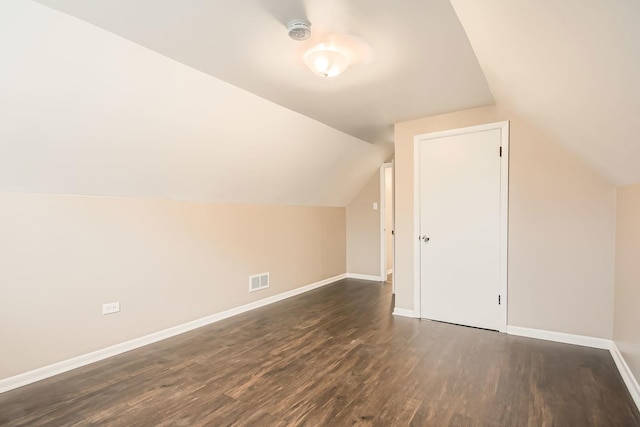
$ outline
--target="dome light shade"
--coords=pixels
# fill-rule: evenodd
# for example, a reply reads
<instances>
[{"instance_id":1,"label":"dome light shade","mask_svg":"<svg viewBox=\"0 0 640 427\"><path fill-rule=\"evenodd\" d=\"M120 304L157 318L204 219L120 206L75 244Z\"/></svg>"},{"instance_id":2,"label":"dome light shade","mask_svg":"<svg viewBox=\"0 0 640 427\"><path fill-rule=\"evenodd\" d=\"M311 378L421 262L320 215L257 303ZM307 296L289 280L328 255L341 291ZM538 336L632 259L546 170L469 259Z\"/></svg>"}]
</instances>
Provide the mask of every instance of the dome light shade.
<instances>
[{"instance_id":1,"label":"dome light shade","mask_svg":"<svg viewBox=\"0 0 640 427\"><path fill-rule=\"evenodd\" d=\"M314 73L326 78L330 78L335 77L344 72L351 62L348 54L333 43L320 43L307 51L304 55L304 60L306 64Z\"/></svg>"}]
</instances>

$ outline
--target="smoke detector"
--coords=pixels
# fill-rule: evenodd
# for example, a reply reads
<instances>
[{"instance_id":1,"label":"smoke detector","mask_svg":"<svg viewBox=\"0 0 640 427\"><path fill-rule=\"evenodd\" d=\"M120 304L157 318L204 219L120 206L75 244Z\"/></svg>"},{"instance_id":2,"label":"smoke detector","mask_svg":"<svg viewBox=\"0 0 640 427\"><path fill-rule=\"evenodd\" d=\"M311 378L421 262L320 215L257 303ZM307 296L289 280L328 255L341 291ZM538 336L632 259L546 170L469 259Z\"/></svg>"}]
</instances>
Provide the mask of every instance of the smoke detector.
<instances>
[{"instance_id":1,"label":"smoke detector","mask_svg":"<svg viewBox=\"0 0 640 427\"><path fill-rule=\"evenodd\" d=\"M289 36L294 40L298 41L302 41L306 40L310 37L311 31L311 23L304 19L294 19L287 24L287 28Z\"/></svg>"}]
</instances>

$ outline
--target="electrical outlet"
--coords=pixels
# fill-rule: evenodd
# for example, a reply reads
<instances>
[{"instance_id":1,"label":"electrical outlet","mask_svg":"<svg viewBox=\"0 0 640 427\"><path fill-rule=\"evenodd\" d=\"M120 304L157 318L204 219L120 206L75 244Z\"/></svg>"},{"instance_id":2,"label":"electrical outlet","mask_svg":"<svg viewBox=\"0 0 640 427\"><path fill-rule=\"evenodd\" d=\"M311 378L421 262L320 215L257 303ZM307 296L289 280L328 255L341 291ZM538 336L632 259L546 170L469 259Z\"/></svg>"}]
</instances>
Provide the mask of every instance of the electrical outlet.
<instances>
[{"instance_id":1,"label":"electrical outlet","mask_svg":"<svg viewBox=\"0 0 640 427\"><path fill-rule=\"evenodd\" d=\"M116 313L120 311L120 302L112 302L114 303L109 303L103 304L102 309L102 314L104 315L109 314Z\"/></svg>"},{"instance_id":2,"label":"electrical outlet","mask_svg":"<svg viewBox=\"0 0 640 427\"><path fill-rule=\"evenodd\" d=\"M378 210L378 204L377 202L373 202L373 210Z\"/></svg>"}]
</instances>

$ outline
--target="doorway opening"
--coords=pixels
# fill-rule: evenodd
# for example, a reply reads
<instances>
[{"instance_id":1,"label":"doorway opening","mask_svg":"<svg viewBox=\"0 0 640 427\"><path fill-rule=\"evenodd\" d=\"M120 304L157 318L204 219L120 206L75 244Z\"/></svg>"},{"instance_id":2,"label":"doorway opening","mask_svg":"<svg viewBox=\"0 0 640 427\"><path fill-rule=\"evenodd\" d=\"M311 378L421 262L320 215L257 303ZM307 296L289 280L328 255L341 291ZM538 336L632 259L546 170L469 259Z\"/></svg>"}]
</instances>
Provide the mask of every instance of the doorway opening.
<instances>
[{"instance_id":1,"label":"doorway opening","mask_svg":"<svg viewBox=\"0 0 640 427\"><path fill-rule=\"evenodd\" d=\"M395 295L395 276L394 272L395 254L394 222L395 218L394 211L394 161L382 164L380 171L380 198L381 202L380 211L380 240L381 244L380 251L380 277L386 281L391 280L392 286L392 291Z\"/></svg>"}]
</instances>

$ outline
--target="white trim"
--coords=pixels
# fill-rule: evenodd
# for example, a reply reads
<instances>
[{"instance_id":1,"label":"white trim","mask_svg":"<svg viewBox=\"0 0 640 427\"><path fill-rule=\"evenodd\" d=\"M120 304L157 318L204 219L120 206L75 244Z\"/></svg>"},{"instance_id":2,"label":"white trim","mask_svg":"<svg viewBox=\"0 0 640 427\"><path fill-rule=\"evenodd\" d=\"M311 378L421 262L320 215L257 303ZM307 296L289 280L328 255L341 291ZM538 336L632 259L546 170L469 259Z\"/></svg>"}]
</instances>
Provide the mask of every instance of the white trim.
<instances>
[{"instance_id":1,"label":"white trim","mask_svg":"<svg viewBox=\"0 0 640 427\"><path fill-rule=\"evenodd\" d=\"M379 215L379 233L380 237L379 268L380 276L383 276L386 268L386 257L385 259L386 250L385 246L386 240L385 231L384 231L386 219L386 204L385 181L385 168L386 162L379 167L379 181L380 185L379 190L380 191L379 198L380 202L379 207L380 210Z\"/></svg>"},{"instance_id":2,"label":"white trim","mask_svg":"<svg viewBox=\"0 0 640 427\"><path fill-rule=\"evenodd\" d=\"M392 314L397 316L413 318L419 318L419 317L414 310L404 309L396 307L395 307Z\"/></svg>"},{"instance_id":3,"label":"white trim","mask_svg":"<svg viewBox=\"0 0 640 427\"><path fill-rule=\"evenodd\" d=\"M508 322L508 312L507 308L508 302L508 248L509 194L509 166L510 126L509 121L503 121L494 125L500 125L501 135L501 154L500 197L500 238L499 271L500 277L499 289L502 303L499 307L501 310L501 327L500 332L506 333Z\"/></svg>"},{"instance_id":4,"label":"white trim","mask_svg":"<svg viewBox=\"0 0 640 427\"><path fill-rule=\"evenodd\" d=\"M612 342L608 339L563 333L559 332L527 328L509 325L506 330L508 334L557 342L601 349L610 349Z\"/></svg>"},{"instance_id":5,"label":"white trim","mask_svg":"<svg viewBox=\"0 0 640 427\"><path fill-rule=\"evenodd\" d=\"M508 120L503 121L495 122L490 123L446 130L433 132L429 132L424 134L416 135L413 140L433 139L446 137L459 135L471 133L475 133L489 130L500 129L504 129L504 126L508 126L509 122Z\"/></svg>"},{"instance_id":6,"label":"white trim","mask_svg":"<svg viewBox=\"0 0 640 427\"><path fill-rule=\"evenodd\" d=\"M500 219L499 290L502 303L499 307L500 321L497 329L501 332L507 332L508 316L508 259L508 196L509 174L509 120L492 123L418 135L414 136L414 237L414 311L421 315L421 293L420 268L421 264L420 249L420 143L425 140L498 129L501 131L501 137L502 155L500 165L501 169L500 182L500 192L501 196L500 205Z\"/></svg>"},{"instance_id":7,"label":"white trim","mask_svg":"<svg viewBox=\"0 0 640 427\"><path fill-rule=\"evenodd\" d=\"M57 375L129 351L205 326L251 310L265 306L339 281L347 277L346 273L336 276L269 297L211 315L144 336L95 351L4 379L0 380L0 393L4 392Z\"/></svg>"},{"instance_id":8,"label":"white trim","mask_svg":"<svg viewBox=\"0 0 640 427\"><path fill-rule=\"evenodd\" d=\"M640 411L640 386L614 341L607 339L578 335L535 329L514 326L508 325L507 330L508 334L568 344L578 345L588 347L609 350L615 364L634 402Z\"/></svg>"},{"instance_id":9,"label":"white trim","mask_svg":"<svg viewBox=\"0 0 640 427\"><path fill-rule=\"evenodd\" d=\"M388 269L386 273L387 277L388 275L393 273L393 268L389 269Z\"/></svg>"},{"instance_id":10,"label":"white trim","mask_svg":"<svg viewBox=\"0 0 640 427\"><path fill-rule=\"evenodd\" d=\"M413 196L413 234L412 239L413 243L414 264L413 279L414 311L417 317L421 317L421 265L420 242L420 158L419 141L417 135L414 139L414 160L413 171L414 175Z\"/></svg>"},{"instance_id":11,"label":"white trim","mask_svg":"<svg viewBox=\"0 0 640 427\"><path fill-rule=\"evenodd\" d=\"M392 168L392 163L384 163L379 167L380 175L380 207L379 205L380 213L380 277L384 276L386 282L386 276L385 272L386 268L386 234L385 230L386 226L386 211L387 207L386 205L389 201L386 200L386 169Z\"/></svg>"},{"instance_id":12,"label":"white trim","mask_svg":"<svg viewBox=\"0 0 640 427\"><path fill-rule=\"evenodd\" d=\"M392 186L391 190L392 198L392 255L392 273L396 267L396 240L395 236L396 222L395 197L396 197L395 186L396 179L395 174L395 159L392 159L391 163L392 177ZM396 279L395 274L392 277L392 292L395 296L396 290Z\"/></svg>"},{"instance_id":13,"label":"white trim","mask_svg":"<svg viewBox=\"0 0 640 427\"><path fill-rule=\"evenodd\" d=\"M614 340L611 344L610 351L614 361L637 407L640 411L640 385L623 357Z\"/></svg>"},{"instance_id":14,"label":"white trim","mask_svg":"<svg viewBox=\"0 0 640 427\"><path fill-rule=\"evenodd\" d=\"M368 275L353 273L347 273L345 277L351 279L364 280L369 281L382 282L386 281L386 278L384 277L372 275Z\"/></svg>"}]
</instances>

